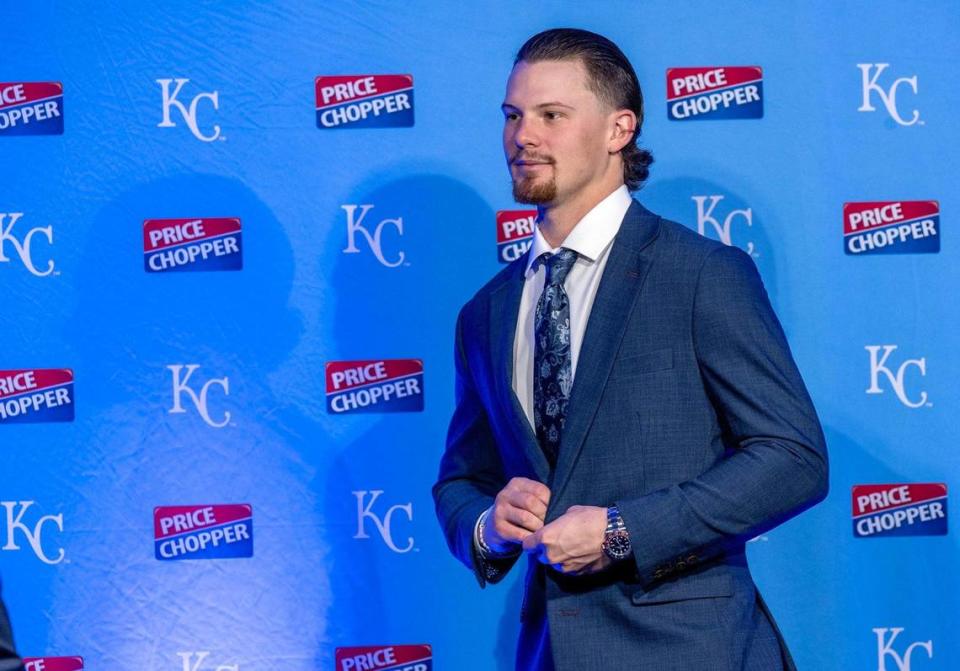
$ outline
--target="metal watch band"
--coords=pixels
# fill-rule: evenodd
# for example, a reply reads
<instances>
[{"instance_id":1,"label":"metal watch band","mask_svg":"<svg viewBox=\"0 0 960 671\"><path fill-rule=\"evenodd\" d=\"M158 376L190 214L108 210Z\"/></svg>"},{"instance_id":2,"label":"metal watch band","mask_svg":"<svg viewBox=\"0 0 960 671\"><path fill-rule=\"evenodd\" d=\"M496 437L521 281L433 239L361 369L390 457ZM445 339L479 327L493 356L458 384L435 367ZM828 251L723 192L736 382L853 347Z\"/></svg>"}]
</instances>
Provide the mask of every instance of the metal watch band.
<instances>
[{"instance_id":1,"label":"metal watch band","mask_svg":"<svg viewBox=\"0 0 960 671\"><path fill-rule=\"evenodd\" d=\"M485 559L495 559L511 557L519 553L519 551L500 552L496 552L485 543L483 536L485 526L490 510L488 507L480 516L477 528L477 535L476 539L478 544L481 556Z\"/></svg>"},{"instance_id":2,"label":"metal watch band","mask_svg":"<svg viewBox=\"0 0 960 671\"><path fill-rule=\"evenodd\" d=\"M607 522L606 533L611 533L615 531L626 530L625 524L617 506L613 505L607 508Z\"/></svg>"}]
</instances>

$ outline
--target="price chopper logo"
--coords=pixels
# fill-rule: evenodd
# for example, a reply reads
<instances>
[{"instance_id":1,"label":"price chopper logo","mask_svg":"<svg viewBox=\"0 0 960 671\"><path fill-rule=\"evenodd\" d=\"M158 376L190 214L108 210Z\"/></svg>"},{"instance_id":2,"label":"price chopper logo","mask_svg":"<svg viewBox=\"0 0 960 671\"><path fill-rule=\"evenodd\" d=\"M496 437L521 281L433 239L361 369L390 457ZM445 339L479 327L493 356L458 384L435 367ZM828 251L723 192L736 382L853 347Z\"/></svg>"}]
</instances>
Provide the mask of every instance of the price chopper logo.
<instances>
[{"instance_id":1,"label":"price chopper logo","mask_svg":"<svg viewBox=\"0 0 960 671\"><path fill-rule=\"evenodd\" d=\"M163 506L154 508L155 557L159 560L208 559L253 557L252 505L246 504Z\"/></svg>"},{"instance_id":2,"label":"price chopper logo","mask_svg":"<svg viewBox=\"0 0 960 671\"><path fill-rule=\"evenodd\" d=\"M413 90L413 79L411 75L349 75L345 76L318 76L315 80L317 127L323 129L346 128L365 128L410 127L414 125Z\"/></svg>"},{"instance_id":3,"label":"price chopper logo","mask_svg":"<svg viewBox=\"0 0 960 671\"><path fill-rule=\"evenodd\" d=\"M341 647L335 648L336 671L432 671L432 649L429 644L415 645Z\"/></svg>"},{"instance_id":4,"label":"price chopper logo","mask_svg":"<svg viewBox=\"0 0 960 671\"><path fill-rule=\"evenodd\" d=\"M0 136L29 135L44 135L63 134L63 90L61 82L0 82Z\"/></svg>"},{"instance_id":5,"label":"price chopper logo","mask_svg":"<svg viewBox=\"0 0 960 671\"><path fill-rule=\"evenodd\" d=\"M25 671L84 671L83 660L81 657L38 657L28 658L23 658Z\"/></svg>"},{"instance_id":6,"label":"price chopper logo","mask_svg":"<svg viewBox=\"0 0 960 671\"><path fill-rule=\"evenodd\" d=\"M908 645L902 655L893 647L897 638L905 629L901 627L887 628L872 628L877 638L877 671L911 671L911 658L918 647L925 653L929 659L934 659L932 639L925 641L916 641ZM893 661L896 667L887 667L886 663L889 656Z\"/></svg>"},{"instance_id":7,"label":"price chopper logo","mask_svg":"<svg viewBox=\"0 0 960 671\"><path fill-rule=\"evenodd\" d=\"M856 485L852 489L853 532L855 537L937 535L947 535L947 486L941 483Z\"/></svg>"},{"instance_id":8,"label":"price chopper logo","mask_svg":"<svg viewBox=\"0 0 960 671\"><path fill-rule=\"evenodd\" d=\"M940 249L940 210L938 200L924 201L896 201L852 202L844 203L843 214L844 251L848 255L911 253L938 253Z\"/></svg>"},{"instance_id":9,"label":"price chopper logo","mask_svg":"<svg viewBox=\"0 0 960 671\"><path fill-rule=\"evenodd\" d=\"M497 211L496 215L497 231L497 246L498 262L506 264L520 258L529 248L532 244L538 211L534 210L519 210Z\"/></svg>"},{"instance_id":10,"label":"price chopper logo","mask_svg":"<svg viewBox=\"0 0 960 671\"><path fill-rule=\"evenodd\" d=\"M763 89L762 68L757 66L711 66L707 67L686 67L670 68L666 71L668 119L682 121L712 119L730 119L763 118Z\"/></svg>"},{"instance_id":11,"label":"price chopper logo","mask_svg":"<svg viewBox=\"0 0 960 671\"><path fill-rule=\"evenodd\" d=\"M22 240L17 238L13 232L13 228L22 216L23 212L11 212L9 213L0 213L0 263L10 262L10 258L6 254L6 242L10 244L23 265L31 274L38 277L49 276L54 272L54 263L52 259L48 260L44 270L38 269L33 260L32 251L33 237L39 233L45 237L48 244L53 245L53 228L49 225L45 227L35 227L27 231L23 236Z\"/></svg>"},{"instance_id":12,"label":"price chopper logo","mask_svg":"<svg viewBox=\"0 0 960 671\"><path fill-rule=\"evenodd\" d=\"M918 79L916 74L911 77L902 77L894 79L886 89L877 82L881 76L890 65L889 63L866 63L857 65L861 72L862 78L862 104L856 111L863 112L872 112L877 111L873 104L873 95L876 94L889 115L897 124L902 126L923 125L918 108L914 108L909 118L905 119L901 114L898 108L897 101L898 90L904 84L908 85L915 96L918 92Z\"/></svg>"},{"instance_id":13,"label":"price chopper logo","mask_svg":"<svg viewBox=\"0 0 960 671\"><path fill-rule=\"evenodd\" d=\"M239 218L200 218L196 219L148 219L143 224L144 266L146 272L197 271L242 270L241 224Z\"/></svg>"},{"instance_id":14,"label":"price chopper logo","mask_svg":"<svg viewBox=\"0 0 960 671\"><path fill-rule=\"evenodd\" d=\"M0 424L54 422L70 422L74 420L74 375L72 369L22 369L18 370L0 370Z\"/></svg>"},{"instance_id":15,"label":"price chopper logo","mask_svg":"<svg viewBox=\"0 0 960 671\"><path fill-rule=\"evenodd\" d=\"M418 359L396 359L390 360L338 361L326 363L326 385L327 413L332 414L396 412L418 412L424 409L423 380L423 362Z\"/></svg>"},{"instance_id":16,"label":"price chopper logo","mask_svg":"<svg viewBox=\"0 0 960 671\"><path fill-rule=\"evenodd\" d=\"M48 555L44 549L43 540L43 535L49 527L47 525L51 524L62 533L64 529L63 514L40 516L32 527L23 521L27 512L35 505L36 501L0 501L0 505L5 511L6 532L5 543L0 549L4 551L18 551L22 548L18 544L18 531L29 545L37 559L48 565L55 565L64 561L65 555L64 549L60 548L55 556Z\"/></svg>"},{"instance_id":17,"label":"price chopper logo","mask_svg":"<svg viewBox=\"0 0 960 671\"><path fill-rule=\"evenodd\" d=\"M213 124L210 134L204 134L200 129L197 118L198 110L198 105L201 100L209 100L214 110L218 110L218 91L208 92L202 92L193 97L187 108L178 98L184 86L191 81L186 78L176 78L172 79L160 79L154 80L161 86L162 100L162 120L157 126L161 128L177 127L171 118L171 109L175 108L179 113L193 135L198 139L205 142L215 141L221 137L221 129L219 125ZM171 84L176 84L171 94Z\"/></svg>"}]
</instances>

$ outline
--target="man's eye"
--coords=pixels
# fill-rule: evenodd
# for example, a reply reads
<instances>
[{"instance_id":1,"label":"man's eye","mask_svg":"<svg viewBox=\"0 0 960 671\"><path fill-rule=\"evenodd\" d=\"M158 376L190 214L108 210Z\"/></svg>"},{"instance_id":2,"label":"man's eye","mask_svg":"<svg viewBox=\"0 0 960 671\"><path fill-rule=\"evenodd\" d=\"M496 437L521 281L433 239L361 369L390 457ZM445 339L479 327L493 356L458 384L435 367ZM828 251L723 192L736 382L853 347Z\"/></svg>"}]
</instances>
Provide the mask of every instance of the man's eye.
<instances>
[{"instance_id":1,"label":"man's eye","mask_svg":"<svg viewBox=\"0 0 960 671\"><path fill-rule=\"evenodd\" d=\"M549 120L556 120L562 117L562 114L559 112L553 111L545 112L545 117Z\"/></svg>"},{"instance_id":2,"label":"man's eye","mask_svg":"<svg viewBox=\"0 0 960 671\"><path fill-rule=\"evenodd\" d=\"M510 121L514 121L518 119L519 119L519 115L516 113L506 113L505 116L505 120Z\"/></svg>"}]
</instances>

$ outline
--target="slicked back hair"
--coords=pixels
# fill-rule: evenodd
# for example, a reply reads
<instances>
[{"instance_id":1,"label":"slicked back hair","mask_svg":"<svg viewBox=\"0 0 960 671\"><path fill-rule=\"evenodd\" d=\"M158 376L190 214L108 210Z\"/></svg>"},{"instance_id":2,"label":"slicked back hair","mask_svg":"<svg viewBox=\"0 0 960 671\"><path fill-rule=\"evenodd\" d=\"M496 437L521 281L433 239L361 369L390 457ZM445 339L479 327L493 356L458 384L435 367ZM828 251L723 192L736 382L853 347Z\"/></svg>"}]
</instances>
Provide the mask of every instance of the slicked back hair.
<instances>
[{"instance_id":1,"label":"slicked back hair","mask_svg":"<svg viewBox=\"0 0 960 671\"><path fill-rule=\"evenodd\" d=\"M624 181L629 190L634 191L642 187L649 175L649 167L654 160L651 152L638 146L638 142L644 117L642 92L635 71L627 58L616 44L601 35L580 29L558 28L539 33L527 40L516 55L514 66L523 61L529 63L577 59L582 62L587 73L587 85L602 103L615 110L628 109L636 113L637 123L633 138L620 150L624 167Z\"/></svg>"}]
</instances>

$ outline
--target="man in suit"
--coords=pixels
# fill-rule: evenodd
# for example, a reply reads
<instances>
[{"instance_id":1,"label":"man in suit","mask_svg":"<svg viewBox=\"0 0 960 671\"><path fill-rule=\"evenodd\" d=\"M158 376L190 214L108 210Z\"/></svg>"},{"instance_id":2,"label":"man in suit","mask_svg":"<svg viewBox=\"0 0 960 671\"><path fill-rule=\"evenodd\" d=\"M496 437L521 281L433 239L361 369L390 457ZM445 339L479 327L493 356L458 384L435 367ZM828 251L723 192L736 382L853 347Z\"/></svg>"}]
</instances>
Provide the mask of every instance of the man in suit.
<instances>
[{"instance_id":1,"label":"man in suit","mask_svg":"<svg viewBox=\"0 0 960 671\"><path fill-rule=\"evenodd\" d=\"M7 612L1 599L0 601L0 671L22 671L23 667L22 663L15 651L13 640L12 632Z\"/></svg>"},{"instance_id":2,"label":"man in suit","mask_svg":"<svg viewBox=\"0 0 960 671\"><path fill-rule=\"evenodd\" d=\"M503 143L517 201L538 205L538 223L530 251L495 276L461 310L455 331L456 404L434 494L438 517L452 552L474 571L481 586L499 581L522 554L528 558L516 668L571 671L618 668L689 671L794 669L788 650L749 573L744 543L826 497L828 458L820 424L753 262L744 252L706 239L645 209L628 194L644 182L652 156L636 146L643 118L642 97L635 72L623 53L608 39L585 31L560 28L535 35L520 49L506 88Z\"/></svg>"}]
</instances>

